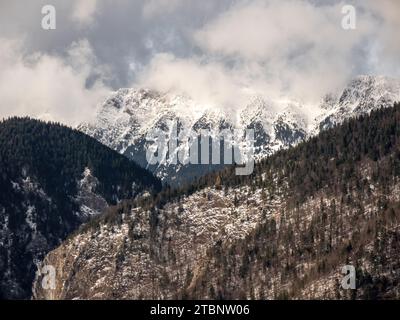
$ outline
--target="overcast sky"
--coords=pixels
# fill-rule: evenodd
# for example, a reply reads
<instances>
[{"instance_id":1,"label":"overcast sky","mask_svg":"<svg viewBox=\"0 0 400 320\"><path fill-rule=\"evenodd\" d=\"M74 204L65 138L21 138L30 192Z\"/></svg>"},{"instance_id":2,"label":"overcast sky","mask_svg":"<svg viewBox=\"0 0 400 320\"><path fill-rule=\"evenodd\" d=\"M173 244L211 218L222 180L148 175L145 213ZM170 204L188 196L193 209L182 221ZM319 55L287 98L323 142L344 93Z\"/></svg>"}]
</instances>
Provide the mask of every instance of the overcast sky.
<instances>
[{"instance_id":1,"label":"overcast sky","mask_svg":"<svg viewBox=\"0 0 400 320\"><path fill-rule=\"evenodd\" d=\"M360 74L375 74L400 77L399 57L400 53L400 0L323 1L313 0L201 0L0 0L0 117L15 115L27 115L60 121L73 125L90 118L94 109L111 91L121 87L148 87L164 91L174 91L187 94L200 101L225 107L233 107L245 103L250 95L259 94L272 98L287 96L308 103L316 103L325 93L339 89L351 78ZM356 30L344 30L341 24L343 16L342 9L344 4L352 4L357 10ZM42 7L48 3L56 8L56 30L42 30Z\"/></svg>"}]
</instances>

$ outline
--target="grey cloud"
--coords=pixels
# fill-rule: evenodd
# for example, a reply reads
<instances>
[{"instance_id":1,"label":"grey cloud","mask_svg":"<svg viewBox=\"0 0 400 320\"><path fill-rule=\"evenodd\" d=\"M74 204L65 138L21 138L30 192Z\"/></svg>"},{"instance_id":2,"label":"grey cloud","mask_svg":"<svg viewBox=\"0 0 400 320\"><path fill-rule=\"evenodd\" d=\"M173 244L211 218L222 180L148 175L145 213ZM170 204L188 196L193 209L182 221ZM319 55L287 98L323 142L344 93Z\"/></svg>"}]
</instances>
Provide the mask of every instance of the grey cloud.
<instances>
[{"instance_id":1,"label":"grey cloud","mask_svg":"<svg viewBox=\"0 0 400 320\"><path fill-rule=\"evenodd\" d=\"M17 0L13 1L1 0L0 23L0 38L25 38L24 46L26 51L30 53L38 51L48 54L56 53L62 55L72 42L84 38L89 41L99 61L110 66L115 76L109 84L113 89L128 85L135 77L128 68L129 63L134 62L138 65L146 65L151 59L155 52L172 52L178 56L191 55L193 51L193 43L191 43L191 32L199 27L209 19L215 16L222 10L230 5L232 1L225 0L217 1L212 0L198 1L192 1L174 0L170 6L169 1L161 0L104 0L90 1L74 0L70 1L60 0ZM57 11L57 29L50 32L43 31L40 26L42 5L49 4L54 5ZM151 49L148 45L150 40L154 44Z\"/></svg>"},{"instance_id":2,"label":"grey cloud","mask_svg":"<svg viewBox=\"0 0 400 320\"><path fill-rule=\"evenodd\" d=\"M84 40L73 43L62 58L57 56L38 53L27 55L22 53L22 47L20 42L0 39L1 44L0 59L0 118L12 115L37 117L48 120L60 121L74 126L84 120L89 120L93 115L97 103L108 95L110 91L100 79L106 77L107 69L97 64L96 59L88 42ZM99 79L93 81L89 89L86 84L91 74L97 74Z\"/></svg>"},{"instance_id":3,"label":"grey cloud","mask_svg":"<svg viewBox=\"0 0 400 320\"><path fill-rule=\"evenodd\" d=\"M364 73L386 74L399 77L400 71L397 59L400 49L397 39L399 2L395 0L373 1L350 1L358 10L358 30L346 32L340 28L340 8L345 3L340 1L302 0L277 1L273 0L167 0L29 0L0 1L0 49L3 54L0 64L9 72L12 66L26 77L22 82L32 81L32 72L40 72L47 90L32 89L27 91L32 95L41 93L62 96L61 85L56 87L57 77L49 81L56 69L70 81L78 99L72 103L89 104L86 110L93 110L93 105L100 102L104 93L121 87L146 85L163 90L183 91L203 101L231 106L241 102L241 93L250 94L260 92L267 95L289 94L305 100L315 101L327 90L339 87L351 77ZM64 121L71 123L77 118L48 105L54 100L41 98L41 104L32 108L36 111L23 110L24 101L13 101L19 106L18 113L45 113L49 110ZM46 4L55 5L57 12L57 30L44 32L40 27L41 7ZM77 62L78 57L72 58L71 46L78 43L87 50L85 64ZM4 81L0 83L0 93L10 98L10 94L18 92L18 82L12 82L13 88ZM13 114L15 110L0 102L1 116ZM11 55L19 58L7 63L4 57L6 51L15 50ZM35 56L42 57L31 64L27 63ZM2 70L0 76L5 77L6 72Z\"/></svg>"}]
</instances>

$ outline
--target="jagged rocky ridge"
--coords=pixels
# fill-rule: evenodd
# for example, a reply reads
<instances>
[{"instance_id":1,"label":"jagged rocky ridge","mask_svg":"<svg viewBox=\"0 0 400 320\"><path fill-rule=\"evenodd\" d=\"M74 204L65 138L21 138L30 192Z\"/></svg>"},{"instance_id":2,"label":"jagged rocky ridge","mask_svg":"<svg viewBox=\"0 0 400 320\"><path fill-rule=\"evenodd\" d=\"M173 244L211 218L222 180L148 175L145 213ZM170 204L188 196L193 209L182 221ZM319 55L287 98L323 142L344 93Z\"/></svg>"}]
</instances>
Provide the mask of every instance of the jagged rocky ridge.
<instances>
[{"instance_id":1,"label":"jagged rocky ridge","mask_svg":"<svg viewBox=\"0 0 400 320\"><path fill-rule=\"evenodd\" d=\"M255 153L258 160L272 154L278 150L292 146L346 119L364 114L381 107L387 107L400 100L400 81L386 77L360 76L350 82L342 92L327 94L318 106L307 106L289 99L271 102L267 97L257 96L250 99L246 106L236 106L235 112L214 106L200 104L187 97L160 93L149 90L121 89L111 95L99 109L94 122L81 124L78 129L95 138L104 144L137 161L140 165L149 169L164 181L175 186L183 182L193 181L195 177L199 177L213 170L221 170L222 166L171 164L167 158L164 164L149 165L146 159L146 138L153 127L169 131L175 122L182 131L192 129L198 132L202 129L210 129L212 138L217 137L221 129L232 128L241 129L250 128L255 130Z\"/></svg>"},{"instance_id":2,"label":"jagged rocky ridge","mask_svg":"<svg viewBox=\"0 0 400 320\"><path fill-rule=\"evenodd\" d=\"M44 290L37 278L34 295L37 299L134 299L202 298L233 299L242 298L271 299L275 298L386 299L400 298L400 240L400 104L392 108L379 110L324 131L314 138L293 148L281 151L257 163L254 174L248 177L235 176L233 168L204 177L189 189L176 190L166 189L155 198L148 197L125 202L84 226L72 237L45 257L44 263L54 266L57 271L56 290ZM348 264L355 265L357 272L357 290L345 290L340 287L341 267Z\"/></svg>"},{"instance_id":3,"label":"jagged rocky ridge","mask_svg":"<svg viewBox=\"0 0 400 320\"><path fill-rule=\"evenodd\" d=\"M46 253L53 249L83 222L107 209L109 205L114 205L121 199L134 197L147 192L158 192L162 184L148 172L118 153L101 144L94 139L78 131L53 123L47 123L27 118L11 118L0 123L0 298L15 299L31 298L32 284L37 267Z\"/></svg>"}]
</instances>

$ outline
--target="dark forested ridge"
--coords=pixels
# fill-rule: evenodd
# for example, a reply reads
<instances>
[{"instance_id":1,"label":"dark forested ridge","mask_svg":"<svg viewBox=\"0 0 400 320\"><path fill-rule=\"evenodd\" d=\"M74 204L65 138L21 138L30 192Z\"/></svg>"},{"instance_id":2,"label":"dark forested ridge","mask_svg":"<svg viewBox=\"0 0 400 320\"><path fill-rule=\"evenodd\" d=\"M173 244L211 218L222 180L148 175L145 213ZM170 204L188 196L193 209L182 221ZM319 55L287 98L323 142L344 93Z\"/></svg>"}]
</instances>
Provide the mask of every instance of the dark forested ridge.
<instances>
[{"instance_id":1,"label":"dark forested ridge","mask_svg":"<svg viewBox=\"0 0 400 320\"><path fill-rule=\"evenodd\" d=\"M27 118L12 118L0 123L0 175L3 180L20 175L23 168L33 175L37 177L38 181L47 192L55 195L76 192L76 180L81 177L85 167L91 169L93 174L100 182L98 190L110 203L115 203L113 196L118 195L119 199L131 197L132 182L136 183L139 190L145 188L160 189L160 183L154 176L125 157L98 142L94 139L80 132L59 124L48 124L44 122Z\"/></svg>"},{"instance_id":2,"label":"dark forested ridge","mask_svg":"<svg viewBox=\"0 0 400 320\"><path fill-rule=\"evenodd\" d=\"M161 187L160 181L151 174L123 156L103 145L85 134L56 123L48 123L27 118L13 118L0 122L0 250L0 296L11 298L29 298L31 286L37 262L42 258L44 253L58 245L63 239L88 217L88 212L97 211L124 198L131 198L146 191L157 192Z\"/></svg>"},{"instance_id":3,"label":"dark forested ridge","mask_svg":"<svg viewBox=\"0 0 400 320\"><path fill-rule=\"evenodd\" d=\"M171 298L262 299L267 298L392 299L400 297L400 144L400 105L396 104L393 108L382 109L346 122L288 150L284 150L256 164L254 173L249 177L236 176L233 168L201 178L195 184L179 189L166 189L153 198L142 198L125 202L109 211L101 220L81 228L77 234L47 256L46 262L61 265L63 269L55 296L61 298L81 297L124 298ZM341 269L344 265L355 266L357 279L357 290L345 290L339 286L342 278ZM95 249L105 247L115 251L116 261ZM95 276L91 271L115 263L117 267ZM108 238L117 239L121 245L117 248ZM47 297L47 293L39 290L35 297ZM82 239L92 239L91 245L82 244ZM71 272L75 274L73 279L67 277ZM78 258L63 258L67 254Z\"/></svg>"}]
</instances>

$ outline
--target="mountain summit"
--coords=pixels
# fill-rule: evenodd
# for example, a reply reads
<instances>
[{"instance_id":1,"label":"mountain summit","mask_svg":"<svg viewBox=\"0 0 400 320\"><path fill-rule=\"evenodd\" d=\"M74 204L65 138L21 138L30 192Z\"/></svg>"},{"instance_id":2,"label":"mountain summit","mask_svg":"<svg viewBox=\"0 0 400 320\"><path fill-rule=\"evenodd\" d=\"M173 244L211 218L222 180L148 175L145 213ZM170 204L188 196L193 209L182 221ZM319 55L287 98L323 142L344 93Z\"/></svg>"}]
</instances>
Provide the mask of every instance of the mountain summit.
<instances>
[{"instance_id":1,"label":"mountain summit","mask_svg":"<svg viewBox=\"0 0 400 320\"><path fill-rule=\"evenodd\" d=\"M387 107L400 100L400 80L378 76L360 76L349 82L341 92L327 94L318 106L311 108L291 99L273 101L261 96L254 96L245 106L237 106L236 113L228 113L226 110L201 104L185 96L178 96L167 93L161 93L146 89L121 89L115 92L101 105L93 123L79 124L78 129L153 171L160 178L171 185L190 180L195 176L200 176L215 168L208 166L185 166L166 163L150 167L146 160L146 136L153 128L170 129L175 121L182 130L192 129L198 132L204 128L211 129L213 137L220 130L225 128L254 129L255 135L255 151L256 159L260 159L272 154L277 150L287 148L317 134L321 131L352 117L356 117L382 107Z\"/></svg>"}]
</instances>

